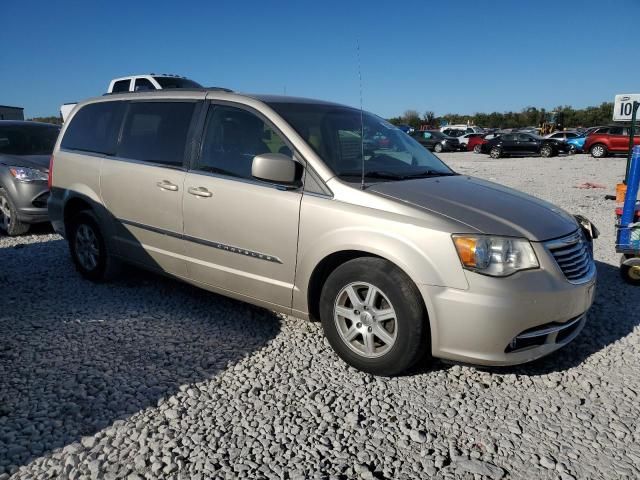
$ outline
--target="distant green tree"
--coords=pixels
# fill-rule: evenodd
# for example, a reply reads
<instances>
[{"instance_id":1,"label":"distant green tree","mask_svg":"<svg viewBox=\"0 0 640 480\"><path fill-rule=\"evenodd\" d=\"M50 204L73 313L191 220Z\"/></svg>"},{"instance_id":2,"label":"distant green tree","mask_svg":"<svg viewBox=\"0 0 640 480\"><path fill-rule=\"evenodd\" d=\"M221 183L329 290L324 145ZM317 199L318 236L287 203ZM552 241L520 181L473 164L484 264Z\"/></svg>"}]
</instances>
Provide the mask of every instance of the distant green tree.
<instances>
[{"instance_id":1,"label":"distant green tree","mask_svg":"<svg viewBox=\"0 0 640 480\"><path fill-rule=\"evenodd\" d=\"M29 118L28 121L30 121L48 123L59 125L61 125L62 121L60 117L54 116L49 116L47 117L37 117Z\"/></svg>"},{"instance_id":2,"label":"distant green tree","mask_svg":"<svg viewBox=\"0 0 640 480\"><path fill-rule=\"evenodd\" d=\"M449 124L464 124L468 122L475 125L492 128L510 128L532 126L538 126L543 122L548 111L543 108L529 106L518 112L510 111L506 112L476 113L472 115L465 115L450 113L438 118L433 112L427 111L421 120L422 124L437 125L445 119ZM575 109L568 105L556 107L553 111L564 113L564 128L585 127L608 124L612 121L613 102L604 102L598 106L591 106L581 109ZM417 112L413 110L408 110L401 116L389 120L393 123L405 123L415 126Z\"/></svg>"}]
</instances>

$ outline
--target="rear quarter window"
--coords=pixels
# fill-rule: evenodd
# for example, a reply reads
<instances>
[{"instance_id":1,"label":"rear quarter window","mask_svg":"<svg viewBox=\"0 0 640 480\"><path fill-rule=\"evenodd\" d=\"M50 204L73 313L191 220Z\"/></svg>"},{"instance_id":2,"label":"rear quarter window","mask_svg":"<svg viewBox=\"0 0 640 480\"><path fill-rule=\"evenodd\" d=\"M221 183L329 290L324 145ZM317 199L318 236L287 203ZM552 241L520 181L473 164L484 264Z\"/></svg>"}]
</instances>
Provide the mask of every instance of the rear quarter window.
<instances>
[{"instance_id":1,"label":"rear quarter window","mask_svg":"<svg viewBox=\"0 0 640 480\"><path fill-rule=\"evenodd\" d=\"M84 106L73 116L61 142L61 148L112 155L115 153L117 138L125 106L124 102L101 102Z\"/></svg>"}]
</instances>

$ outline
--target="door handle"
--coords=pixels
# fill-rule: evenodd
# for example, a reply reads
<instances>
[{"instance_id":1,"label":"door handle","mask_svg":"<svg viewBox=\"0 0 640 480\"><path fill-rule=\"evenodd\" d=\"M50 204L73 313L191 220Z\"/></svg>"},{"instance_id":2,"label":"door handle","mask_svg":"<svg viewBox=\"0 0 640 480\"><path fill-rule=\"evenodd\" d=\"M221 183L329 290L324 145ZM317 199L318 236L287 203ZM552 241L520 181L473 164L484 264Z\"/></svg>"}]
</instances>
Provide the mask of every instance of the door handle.
<instances>
[{"instance_id":1,"label":"door handle","mask_svg":"<svg viewBox=\"0 0 640 480\"><path fill-rule=\"evenodd\" d=\"M166 180L164 180L156 183L156 185L160 188L164 190L173 191L177 191L178 189L178 185L176 185Z\"/></svg>"},{"instance_id":2,"label":"door handle","mask_svg":"<svg viewBox=\"0 0 640 480\"><path fill-rule=\"evenodd\" d=\"M187 192L195 196L202 197L210 197L213 195L210 191L203 187L189 187Z\"/></svg>"}]
</instances>

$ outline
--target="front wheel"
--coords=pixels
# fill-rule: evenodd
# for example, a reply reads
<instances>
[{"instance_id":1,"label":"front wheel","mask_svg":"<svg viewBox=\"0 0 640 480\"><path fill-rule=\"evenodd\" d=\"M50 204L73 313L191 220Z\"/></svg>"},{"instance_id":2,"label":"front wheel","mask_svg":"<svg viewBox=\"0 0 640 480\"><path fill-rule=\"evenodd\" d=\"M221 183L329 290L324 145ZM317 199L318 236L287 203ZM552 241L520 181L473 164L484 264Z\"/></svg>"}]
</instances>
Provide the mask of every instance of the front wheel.
<instances>
[{"instance_id":1,"label":"front wheel","mask_svg":"<svg viewBox=\"0 0 640 480\"><path fill-rule=\"evenodd\" d=\"M377 375L390 376L399 374L409 368L424 356L429 346L428 321L420 294L411 280L393 264L381 258L367 257L348 261L332 272L323 286L320 302L320 315L324 333L333 349L348 364L362 371Z\"/></svg>"},{"instance_id":2,"label":"front wheel","mask_svg":"<svg viewBox=\"0 0 640 480\"><path fill-rule=\"evenodd\" d=\"M608 152L607 148L605 145L601 144L596 144L592 146L590 150L592 157L597 158L602 158L607 156Z\"/></svg>"},{"instance_id":3,"label":"front wheel","mask_svg":"<svg viewBox=\"0 0 640 480\"><path fill-rule=\"evenodd\" d=\"M443 146L439 143L434 146L434 151L437 153L441 153L443 150Z\"/></svg>"},{"instance_id":4,"label":"front wheel","mask_svg":"<svg viewBox=\"0 0 640 480\"><path fill-rule=\"evenodd\" d=\"M81 212L73 218L69 226L68 242L72 258L77 270L84 278L96 282L111 280L117 273L119 269L119 263L108 251L96 216L91 210Z\"/></svg>"},{"instance_id":5,"label":"front wheel","mask_svg":"<svg viewBox=\"0 0 640 480\"><path fill-rule=\"evenodd\" d=\"M475 145L473 148L473 152L477 154L480 154L482 151L481 145Z\"/></svg>"},{"instance_id":6,"label":"front wheel","mask_svg":"<svg viewBox=\"0 0 640 480\"><path fill-rule=\"evenodd\" d=\"M573 155L577 153L577 149L575 145L570 145L568 151L568 153L569 155Z\"/></svg>"}]
</instances>

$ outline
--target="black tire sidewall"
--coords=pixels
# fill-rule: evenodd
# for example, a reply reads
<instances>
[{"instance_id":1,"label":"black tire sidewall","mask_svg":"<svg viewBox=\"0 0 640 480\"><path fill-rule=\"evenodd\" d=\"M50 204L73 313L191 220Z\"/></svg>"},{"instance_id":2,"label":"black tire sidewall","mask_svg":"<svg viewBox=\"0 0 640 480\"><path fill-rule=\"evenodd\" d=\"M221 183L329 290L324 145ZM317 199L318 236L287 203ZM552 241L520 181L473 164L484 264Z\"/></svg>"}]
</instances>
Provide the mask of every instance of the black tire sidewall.
<instances>
[{"instance_id":1,"label":"black tire sidewall","mask_svg":"<svg viewBox=\"0 0 640 480\"><path fill-rule=\"evenodd\" d=\"M74 264L76 268L81 275L89 280L96 282L100 282L104 280L107 263L107 251L104 239L96 217L91 211L83 211L74 217L69 226L69 231L68 240L71 256ZM75 248L77 229L83 224L89 226L94 232L98 241L99 251L99 256L97 266L92 270L88 270L82 266L78 259Z\"/></svg>"},{"instance_id":2,"label":"black tire sidewall","mask_svg":"<svg viewBox=\"0 0 640 480\"><path fill-rule=\"evenodd\" d=\"M320 302L320 316L325 335L336 353L347 363L360 370L377 375L389 376L396 375L409 368L422 358L429 347L428 329L428 320L420 294L410 278L391 263L381 258L367 257L349 261L337 268L328 278L323 287ZM337 295L344 286L357 281L370 283L380 289L387 297L395 309L398 332L395 344L389 352L379 358L365 358L351 350L341 338L334 321L334 306Z\"/></svg>"}]
</instances>

